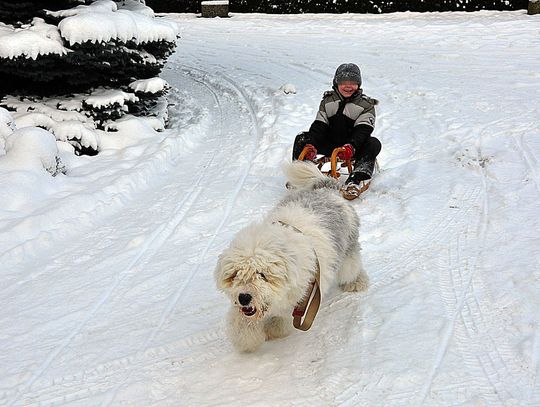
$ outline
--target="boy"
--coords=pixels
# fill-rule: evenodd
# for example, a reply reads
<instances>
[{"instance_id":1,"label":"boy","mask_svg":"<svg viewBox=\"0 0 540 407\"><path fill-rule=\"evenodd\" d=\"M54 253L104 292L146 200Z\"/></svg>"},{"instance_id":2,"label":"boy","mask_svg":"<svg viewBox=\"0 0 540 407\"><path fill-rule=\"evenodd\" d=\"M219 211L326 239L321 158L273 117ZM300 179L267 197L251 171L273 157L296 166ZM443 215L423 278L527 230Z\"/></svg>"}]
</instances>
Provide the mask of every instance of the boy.
<instances>
[{"instance_id":1,"label":"boy","mask_svg":"<svg viewBox=\"0 0 540 407\"><path fill-rule=\"evenodd\" d=\"M338 155L339 159L346 160L355 159L354 169L345 182L345 189L349 190L359 185L361 181L369 180L372 176L376 158L381 150L381 144L379 140L371 136L375 122L375 105L379 102L363 94L361 87L362 82L360 69L357 65L350 63L339 65L335 73L333 81L333 90L325 92L315 120L308 131L298 134L295 139L293 149L293 160L297 159L306 145L309 149L306 160L313 160L317 153L330 156L335 148L343 146L346 150Z\"/></svg>"}]
</instances>

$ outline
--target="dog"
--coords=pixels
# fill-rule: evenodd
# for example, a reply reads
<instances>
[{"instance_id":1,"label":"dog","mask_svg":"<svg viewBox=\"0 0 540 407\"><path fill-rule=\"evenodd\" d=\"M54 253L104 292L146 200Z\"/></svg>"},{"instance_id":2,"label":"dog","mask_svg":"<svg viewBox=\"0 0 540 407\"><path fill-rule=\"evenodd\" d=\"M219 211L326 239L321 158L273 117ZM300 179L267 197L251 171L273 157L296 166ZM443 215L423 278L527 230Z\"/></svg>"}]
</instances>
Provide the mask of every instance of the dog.
<instances>
[{"instance_id":1,"label":"dog","mask_svg":"<svg viewBox=\"0 0 540 407\"><path fill-rule=\"evenodd\" d=\"M248 226L241 230L226 249L219 256L214 274L217 287L228 296L232 304L226 320L226 334L238 352L252 352L258 349L265 341L285 337L292 331L291 314L294 308L309 295L317 270L320 266L320 287L323 297L336 282L346 292L367 290L369 279L362 266L359 241L359 220L355 210L340 196L338 181L321 173L312 162L294 161L284 167L289 189L286 196L267 215L262 221Z\"/></svg>"}]
</instances>

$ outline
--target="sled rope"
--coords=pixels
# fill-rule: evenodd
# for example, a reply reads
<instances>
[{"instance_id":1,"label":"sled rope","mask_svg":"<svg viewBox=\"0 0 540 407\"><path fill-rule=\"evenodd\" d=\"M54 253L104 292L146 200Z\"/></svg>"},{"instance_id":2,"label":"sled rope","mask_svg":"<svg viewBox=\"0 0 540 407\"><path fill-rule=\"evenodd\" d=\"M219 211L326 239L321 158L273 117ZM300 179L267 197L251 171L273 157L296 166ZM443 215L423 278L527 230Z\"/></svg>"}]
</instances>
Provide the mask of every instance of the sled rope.
<instances>
[{"instance_id":1,"label":"sled rope","mask_svg":"<svg viewBox=\"0 0 540 407\"><path fill-rule=\"evenodd\" d=\"M292 314L293 318L293 326L297 329L304 331L306 331L310 329L320 306L321 301L320 280L320 264L315 250L313 250L315 255L316 267L315 279L312 281L309 289L304 298L294 309ZM273 222L292 229L299 233L305 235L302 231L294 226L279 220Z\"/></svg>"},{"instance_id":2,"label":"sled rope","mask_svg":"<svg viewBox=\"0 0 540 407\"><path fill-rule=\"evenodd\" d=\"M314 320L319 308L321 300L320 283L320 266L317 256L316 259L316 265L317 269L315 279L312 283L308 294L301 303L296 306L293 311L293 326L297 329L304 331L309 330Z\"/></svg>"}]
</instances>

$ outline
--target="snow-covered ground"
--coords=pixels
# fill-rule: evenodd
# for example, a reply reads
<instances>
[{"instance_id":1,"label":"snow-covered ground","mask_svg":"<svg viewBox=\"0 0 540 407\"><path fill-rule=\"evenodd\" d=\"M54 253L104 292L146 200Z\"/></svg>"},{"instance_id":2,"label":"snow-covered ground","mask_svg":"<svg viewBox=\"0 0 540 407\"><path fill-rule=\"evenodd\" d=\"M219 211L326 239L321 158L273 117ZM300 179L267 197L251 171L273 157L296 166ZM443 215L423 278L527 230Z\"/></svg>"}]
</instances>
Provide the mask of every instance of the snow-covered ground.
<instances>
[{"instance_id":1,"label":"snow-covered ground","mask_svg":"<svg viewBox=\"0 0 540 407\"><path fill-rule=\"evenodd\" d=\"M160 133L132 123L133 140L110 138L96 157L74 157L70 151L59 149L68 175L17 169L11 176L6 158L0 165L0 406L102 405L157 406L540 406L540 331L540 45L539 18L522 12L502 12L316 16L233 15L230 19L203 19L190 15L171 16L180 24L180 45L161 76L171 85L171 129ZM236 354L221 331L228 300L215 289L212 274L216 258L240 228L262 217L286 192L279 164L289 159L293 136L309 126L337 65L353 61L362 67L365 93L380 100L376 135L383 143L379 171L367 193L354 203L360 216L364 263L373 284L367 294L332 293L324 302L311 331L268 343L254 354Z\"/></svg>"}]
</instances>

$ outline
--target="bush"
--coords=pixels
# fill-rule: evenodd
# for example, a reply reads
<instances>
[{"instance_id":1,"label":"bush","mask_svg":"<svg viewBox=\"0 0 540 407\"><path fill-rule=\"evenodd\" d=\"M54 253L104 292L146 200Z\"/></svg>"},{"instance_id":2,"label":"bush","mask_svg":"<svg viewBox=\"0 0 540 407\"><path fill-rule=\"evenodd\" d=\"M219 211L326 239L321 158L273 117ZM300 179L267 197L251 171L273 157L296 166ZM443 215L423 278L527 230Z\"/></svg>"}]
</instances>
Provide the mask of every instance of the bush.
<instances>
[{"instance_id":1,"label":"bush","mask_svg":"<svg viewBox=\"0 0 540 407\"><path fill-rule=\"evenodd\" d=\"M527 0L516 0L512 1L504 0L382 0L337 0L333 1L313 0L273 0L269 1L235 0L230 3L231 11L242 12L281 13L384 13L406 11L416 11L420 12L435 11L467 11L490 10L512 10L523 9L527 7Z\"/></svg>"},{"instance_id":2,"label":"bush","mask_svg":"<svg viewBox=\"0 0 540 407\"><path fill-rule=\"evenodd\" d=\"M111 1L107 0L92 1L76 0L50 1L46 0L26 1L13 3L0 0L0 16L5 20L0 25L0 58L1 92L0 105L10 110L18 128L36 126L47 130L59 140L70 143L77 154L96 155L100 150L99 132L116 127L111 123L130 112L139 116L151 116L154 129L161 130L167 122L165 94L168 86L157 77L168 57L175 49L177 26L154 16L153 10L134 0ZM73 6L65 10L60 6Z\"/></svg>"},{"instance_id":3,"label":"bush","mask_svg":"<svg viewBox=\"0 0 540 407\"><path fill-rule=\"evenodd\" d=\"M6 2L0 2L0 16L5 16L8 24L0 23L0 37L2 41L0 48L0 72L4 92L51 94L86 90L95 86L113 86L126 85L134 80L153 77L159 74L167 57L174 51L177 31L175 26L153 16L152 10L133 0L117 2L103 0L82 5L80 1L63 0L62 4L80 4L76 7L67 10L51 11L58 7L58 2L38 0L21 3L13 15L8 12L17 7Z\"/></svg>"},{"instance_id":4,"label":"bush","mask_svg":"<svg viewBox=\"0 0 540 407\"><path fill-rule=\"evenodd\" d=\"M467 11L490 10L508 10L527 9L527 0L390 0L337 0L333 1L313 0L230 0L230 11L246 13L274 13L278 14L299 13L385 13L403 11L417 11L421 12L436 11ZM145 2L156 11L165 12L200 13L200 0L148 0Z\"/></svg>"}]
</instances>

